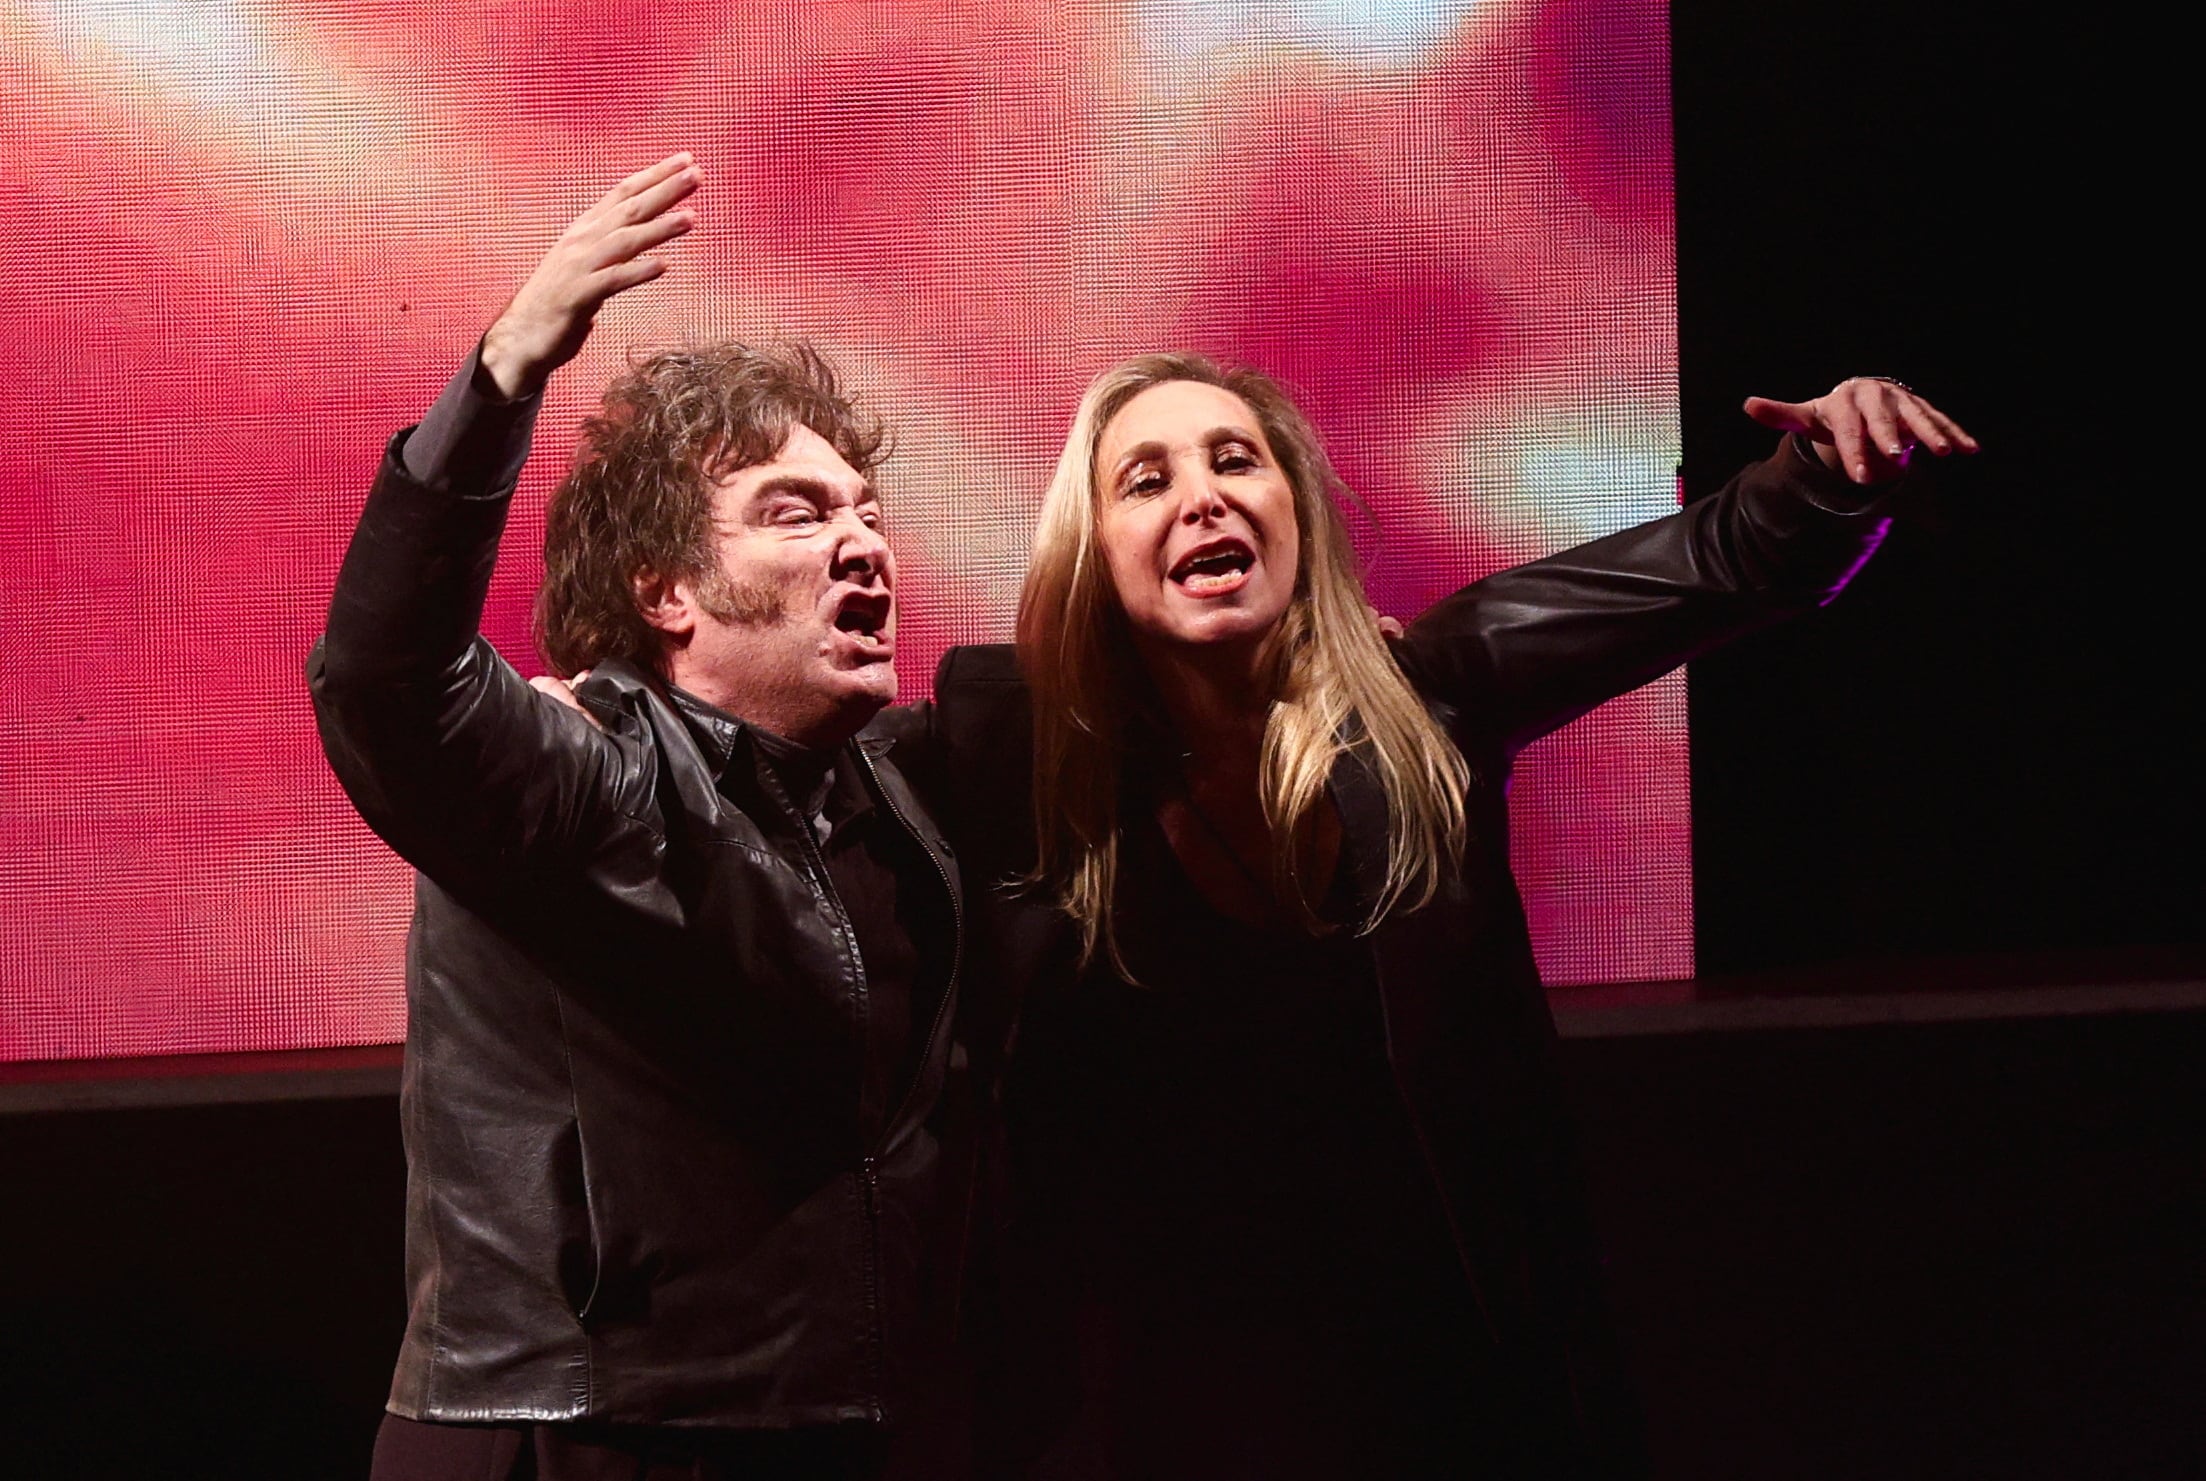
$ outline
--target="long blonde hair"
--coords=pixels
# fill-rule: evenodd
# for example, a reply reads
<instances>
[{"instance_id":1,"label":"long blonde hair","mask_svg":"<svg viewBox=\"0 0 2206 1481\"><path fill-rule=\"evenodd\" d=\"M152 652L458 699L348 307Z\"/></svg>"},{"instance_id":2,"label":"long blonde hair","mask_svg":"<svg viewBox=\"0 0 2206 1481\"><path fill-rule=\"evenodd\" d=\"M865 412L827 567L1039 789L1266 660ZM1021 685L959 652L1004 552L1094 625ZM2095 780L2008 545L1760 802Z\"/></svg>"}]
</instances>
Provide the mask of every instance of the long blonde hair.
<instances>
[{"instance_id":1,"label":"long blonde hair","mask_svg":"<svg viewBox=\"0 0 2206 1481\"><path fill-rule=\"evenodd\" d=\"M1389 815L1386 872L1363 930L1397 909L1415 910L1430 900L1464 845L1468 767L1393 663L1361 584L1350 540L1334 500L1348 496L1315 431L1281 386L1257 370L1224 368L1202 356L1176 353L1139 356L1097 376L1083 397L1041 510L1017 617L1017 649L1034 704L1034 785L1038 854L1035 882L1051 889L1081 929L1084 963L1101 949L1122 972L1126 969L1111 922L1122 840L1120 757L1140 723L1157 723L1153 687L1138 657L1096 533L1101 508L1095 470L1098 443L1109 422L1135 396L1154 385L1187 380L1226 389L1250 405L1293 493L1300 562L1294 597L1267 650L1275 678L1261 749L1259 793L1273 840L1274 888L1314 929L1318 917L1292 866L1338 756L1359 749L1383 788Z\"/></svg>"}]
</instances>

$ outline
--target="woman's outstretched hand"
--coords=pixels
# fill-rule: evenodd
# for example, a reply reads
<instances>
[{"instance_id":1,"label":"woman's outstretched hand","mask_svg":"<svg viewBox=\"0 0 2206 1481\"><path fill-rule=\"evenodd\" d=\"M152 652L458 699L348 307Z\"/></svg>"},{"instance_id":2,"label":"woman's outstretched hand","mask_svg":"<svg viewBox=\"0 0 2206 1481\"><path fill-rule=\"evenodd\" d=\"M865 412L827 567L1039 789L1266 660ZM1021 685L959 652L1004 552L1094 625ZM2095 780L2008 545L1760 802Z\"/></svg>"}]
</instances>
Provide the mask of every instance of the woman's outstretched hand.
<instances>
[{"instance_id":1,"label":"woman's outstretched hand","mask_svg":"<svg viewBox=\"0 0 2206 1481\"><path fill-rule=\"evenodd\" d=\"M1746 414L1766 426L1802 434L1812 440L1824 462L1862 485L1886 482L1901 476L1918 447L1940 457L1978 452L1979 443L1950 418L1905 385L1878 377L1856 377L1843 381L1822 397L1798 404L1751 396L1743 403Z\"/></svg>"}]
</instances>

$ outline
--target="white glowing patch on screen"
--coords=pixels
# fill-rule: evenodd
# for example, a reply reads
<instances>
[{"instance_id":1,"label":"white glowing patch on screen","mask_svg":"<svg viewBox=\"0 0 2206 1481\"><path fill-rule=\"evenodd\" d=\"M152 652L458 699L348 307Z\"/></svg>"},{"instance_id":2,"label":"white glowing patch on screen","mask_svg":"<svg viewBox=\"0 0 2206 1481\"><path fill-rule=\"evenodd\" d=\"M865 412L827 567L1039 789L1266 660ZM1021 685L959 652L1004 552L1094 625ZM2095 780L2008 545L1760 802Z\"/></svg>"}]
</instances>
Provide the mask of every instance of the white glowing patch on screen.
<instances>
[{"instance_id":1,"label":"white glowing patch on screen","mask_svg":"<svg viewBox=\"0 0 2206 1481\"><path fill-rule=\"evenodd\" d=\"M281 47L246 5L211 0L36 0L27 11L54 37L63 56L75 62L118 64L153 86L223 113L251 116L292 109L316 84Z\"/></svg>"},{"instance_id":2,"label":"white glowing patch on screen","mask_svg":"<svg viewBox=\"0 0 2206 1481\"><path fill-rule=\"evenodd\" d=\"M1558 549L1677 512L1675 459L1655 449L1561 437L1548 433L1519 444L1513 483L1521 508L1537 510L1542 535Z\"/></svg>"},{"instance_id":3,"label":"white glowing patch on screen","mask_svg":"<svg viewBox=\"0 0 2206 1481\"><path fill-rule=\"evenodd\" d=\"M1154 54L1186 56L1221 50L1276 45L1299 45L1392 64L1413 63L1489 0L1143 0L1137 8Z\"/></svg>"}]
</instances>

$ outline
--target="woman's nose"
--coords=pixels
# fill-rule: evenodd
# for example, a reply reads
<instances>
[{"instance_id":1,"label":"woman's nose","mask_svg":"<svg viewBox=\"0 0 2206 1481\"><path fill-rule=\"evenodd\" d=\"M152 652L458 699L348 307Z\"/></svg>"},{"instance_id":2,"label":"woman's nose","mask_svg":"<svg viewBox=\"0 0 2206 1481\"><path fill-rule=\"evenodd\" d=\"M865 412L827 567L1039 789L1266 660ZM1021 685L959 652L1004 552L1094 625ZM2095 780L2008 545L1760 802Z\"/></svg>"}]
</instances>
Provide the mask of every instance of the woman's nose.
<instances>
[{"instance_id":1,"label":"woman's nose","mask_svg":"<svg viewBox=\"0 0 2206 1481\"><path fill-rule=\"evenodd\" d=\"M1215 476L1205 470L1186 480L1187 495L1182 502L1181 521L1193 524L1225 513L1226 506Z\"/></svg>"}]
</instances>

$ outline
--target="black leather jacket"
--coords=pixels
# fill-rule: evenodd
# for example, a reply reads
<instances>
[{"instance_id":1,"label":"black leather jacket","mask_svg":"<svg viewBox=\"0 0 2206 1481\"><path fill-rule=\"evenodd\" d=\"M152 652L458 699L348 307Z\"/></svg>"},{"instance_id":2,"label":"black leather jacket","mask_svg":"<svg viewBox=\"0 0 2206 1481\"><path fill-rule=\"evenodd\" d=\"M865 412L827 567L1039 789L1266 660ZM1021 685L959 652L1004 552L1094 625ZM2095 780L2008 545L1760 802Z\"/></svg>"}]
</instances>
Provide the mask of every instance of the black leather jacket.
<instances>
[{"instance_id":1,"label":"black leather jacket","mask_svg":"<svg viewBox=\"0 0 2206 1481\"><path fill-rule=\"evenodd\" d=\"M1401 668L1469 761L1471 850L1431 905L1391 916L1365 938L1379 991L1392 1074L1445 1207L1464 1275L1482 1310L1523 1431L1496 1438L1479 1474L1550 1478L1635 1475L1643 1468L1628 1383L1600 1298L1599 1261L1554 1060L1555 1032L1508 859L1505 788L1514 755L1532 740L1725 640L1830 599L1880 542L1888 523L1882 507L1792 444L1681 513L1485 579L1434 605L1394 647ZM999 1021L1018 1025L1009 1074L1011 1192L1002 1229L1000 1312L1009 1336L989 1449L1008 1471L1052 1444L1074 1398L1068 1340L1078 1293L1064 1284L1069 1236L1047 1191L1061 1180L1048 1130L1062 1110L1029 1114L1052 1097L1051 1039L1078 1032L1074 941L1065 920L1034 895L992 890L973 898L988 980L1008 989ZM963 648L944 658L932 708L895 715L916 782L942 790L972 878L1004 879L1032 868L1028 697L1009 648ZM1377 781L1351 752L1336 768L1330 789L1343 826L1342 863L1369 899L1386 861L1386 809Z\"/></svg>"},{"instance_id":2,"label":"black leather jacket","mask_svg":"<svg viewBox=\"0 0 2206 1481\"><path fill-rule=\"evenodd\" d=\"M950 1308L963 1204L949 1046L964 928L957 863L877 737L860 737L837 760L922 850L898 879L937 909L952 965L918 1068L888 1105L867 1102L867 979L811 830L758 759L743 724L611 662L582 691L604 730L536 693L476 634L506 501L436 492L407 477L393 443L340 574L327 636L308 663L313 700L330 762L365 819L421 873L407 962L409 1029L401 1103L409 1170L406 1259L411 1306L389 1408L407 1418L776 1427L894 1417L931 1367Z\"/></svg>"}]
</instances>

